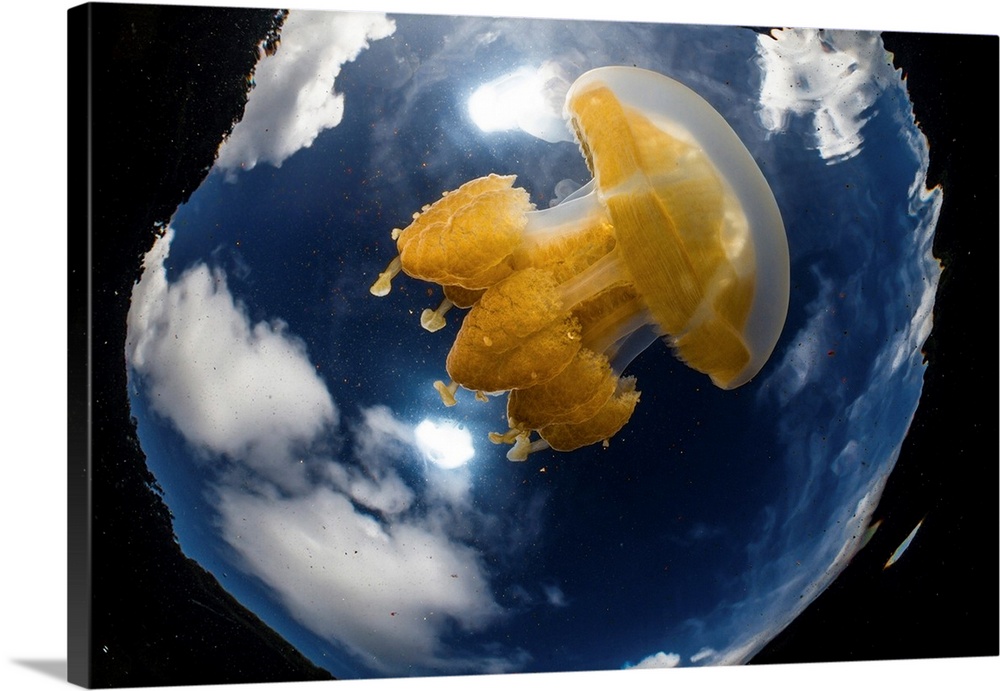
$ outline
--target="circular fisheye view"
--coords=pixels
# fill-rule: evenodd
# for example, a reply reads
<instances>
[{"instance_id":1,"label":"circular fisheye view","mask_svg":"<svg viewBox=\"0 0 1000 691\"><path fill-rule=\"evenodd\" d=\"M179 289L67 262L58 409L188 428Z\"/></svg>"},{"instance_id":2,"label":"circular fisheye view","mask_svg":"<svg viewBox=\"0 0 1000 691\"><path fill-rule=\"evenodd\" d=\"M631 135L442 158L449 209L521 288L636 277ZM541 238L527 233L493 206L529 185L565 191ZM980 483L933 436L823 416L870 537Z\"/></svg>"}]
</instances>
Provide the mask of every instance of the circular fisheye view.
<instances>
[{"instance_id":1,"label":"circular fisheye view","mask_svg":"<svg viewBox=\"0 0 1000 691\"><path fill-rule=\"evenodd\" d=\"M125 352L131 413L182 550L306 657L338 678L592 670L737 664L748 662L838 576L879 526L872 518L920 400L940 265L930 251L945 191L927 182L930 155L903 78L876 32L421 16L291 10L258 62L243 117L222 144L210 173L159 233L130 295Z\"/></svg>"}]
</instances>

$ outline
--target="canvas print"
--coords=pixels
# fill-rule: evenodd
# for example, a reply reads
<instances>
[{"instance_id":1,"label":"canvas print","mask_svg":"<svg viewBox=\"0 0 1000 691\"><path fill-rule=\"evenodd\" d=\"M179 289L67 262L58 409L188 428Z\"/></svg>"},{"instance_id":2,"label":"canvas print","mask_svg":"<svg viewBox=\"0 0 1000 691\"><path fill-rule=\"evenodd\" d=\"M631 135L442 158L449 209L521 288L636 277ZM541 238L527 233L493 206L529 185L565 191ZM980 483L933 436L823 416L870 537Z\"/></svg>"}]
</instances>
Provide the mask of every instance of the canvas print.
<instances>
[{"instance_id":1,"label":"canvas print","mask_svg":"<svg viewBox=\"0 0 1000 691\"><path fill-rule=\"evenodd\" d=\"M971 284L994 246L973 235L996 232L996 37L788 28L97 3L70 10L71 74L92 105L71 121L70 680L94 687L552 672L996 654L996 465L971 454L994 424L967 394L990 338L974 312ZM957 92L981 77L981 103Z\"/></svg>"}]
</instances>

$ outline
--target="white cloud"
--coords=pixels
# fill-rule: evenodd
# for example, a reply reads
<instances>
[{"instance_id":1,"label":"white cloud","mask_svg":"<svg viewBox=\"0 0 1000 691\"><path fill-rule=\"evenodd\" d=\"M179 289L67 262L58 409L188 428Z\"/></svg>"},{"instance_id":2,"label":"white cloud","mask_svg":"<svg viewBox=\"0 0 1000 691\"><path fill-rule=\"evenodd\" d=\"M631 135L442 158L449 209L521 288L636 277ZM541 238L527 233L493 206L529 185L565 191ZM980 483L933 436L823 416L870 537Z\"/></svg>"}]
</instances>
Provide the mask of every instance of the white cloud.
<instances>
[{"instance_id":1,"label":"white cloud","mask_svg":"<svg viewBox=\"0 0 1000 691\"><path fill-rule=\"evenodd\" d=\"M226 540L238 551L246 570L263 580L301 624L332 641L336 641L374 668L395 675L430 669L459 672L481 669L482 661L456 659L447 655L439 639L451 627L477 631L503 613L494 600L477 552L416 518L385 523L358 512L346 496L322 486L305 495L291 498L251 495L230 487L220 489L221 529ZM495 658L490 665L503 665Z\"/></svg>"},{"instance_id":2,"label":"white cloud","mask_svg":"<svg viewBox=\"0 0 1000 691\"><path fill-rule=\"evenodd\" d=\"M826 353L832 340L831 334L835 331L836 327L831 306L835 301L835 287L832 281L816 273L819 284L819 295L806 306L806 311L810 316L808 321L795 335L791 341L794 345L787 347L780 363L776 366L762 390L774 390L783 408L808 385L818 381L828 366Z\"/></svg>"},{"instance_id":3,"label":"white cloud","mask_svg":"<svg viewBox=\"0 0 1000 691\"><path fill-rule=\"evenodd\" d=\"M220 149L216 164L223 170L253 169L261 160L278 167L295 152L312 144L321 131L338 126L342 119L345 105L343 95L334 92L335 81L344 63L354 60L372 41L391 36L396 25L383 14L367 13L291 11L285 21L278 50L258 63L255 73L255 86L250 95L243 118Z\"/></svg>"},{"instance_id":4,"label":"white cloud","mask_svg":"<svg viewBox=\"0 0 1000 691\"><path fill-rule=\"evenodd\" d=\"M564 607L568 605L564 592L557 585L547 585L543 587L547 603L552 606L559 607Z\"/></svg>"},{"instance_id":5,"label":"white cloud","mask_svg":"<svg viewBox=\"0 0 1000 691\"><path fill-rule=\"evenodd\" d=\"M223 455L230 460L214 477L217 523L222 539L231 546L241 568L264 583L300 624L348 650L373 669L390 674L425 672L506 672L526 662L524 651L495 648L471 660L448 650L442 640L456 628L474 632L505 614L494 598L481 553L470 544L473 531L485 531L496 519L472 508L468 468L445 469L427 463L424 480L415 488L405 481L400 467L420 462L421 456L413 428L382 405L362 410L360 420L348 425L345 445L352 462L333 461L319 444L338 422L339 413L324 383L309 360L304 345L279 322L251 324L244 307L233 299L222 272L199 263L170 283L164 266L174 232L168 229L145 258L143 275L133 290L126 358L152 408L171 421L191 445L212 459ZM252 477L236 471L248 468L256 472Z\"/></svg>"},{"instance_id":6,"label":"white cloud","mask_svg":"<svg viewBox=\"0 0 1000 691\"><path fill-rule=\"evenodd\" d=\"M225 274L200 263L189 269L173 284L168 284L164 264L174 232L169 229L145 257L143 278L134 286L128 319L127 362L144 380L144 387L154 410L168 419L196 447L242 461L286 488L302 488L306 470L295 454L337 423L338 412L323 381L316 373L302 341L289 333L281 321L251 323L244 307L235 301L228 289Z\"/></svg>"},{"instance_id":7,"label":"white cloud","mask_svg":"<svg viewBox=\"0 0 1000 691\"><path fill-rule=\"evenodd\" d=\"M747 588L754 595L746 599L739 609L755 612L754 618L762 624L751 628L738 618L730 620L720 638L729 644L723 651L716 651L707 647L692 656L691 661L717 665L731 665L744 664L799 615L840 574L864 543L865 532L888 477L887 473L878 478L873 485L859 487L853 496L846 497L829 522L831 528L818 537L812 536L810 549L786 549L781 556L769 557L772 553L762 549L766 540L749 546L752 561L766 565L756 570L768 572L759 575L757 582Z\"/></svg>"},{"instance_id":8,"label":"white cloud","mask_svg":"<svg viewBox=\"0 0 1000 691\"><path fill-rule=\"evenodd\" d=\"M871 116L869 110L880 93L895 76L892 66L885 61L880 37L876 32L824 31L812 29L775 30L772 37L758 36L758 54L762 72L760 120L771 131L784 131L791 116L811 117L814 126L816 147L823 159L835 161L852 157L860 151L863 141L862 128Z\"/></svg>"},{"instance_id":9,"label":"white cloud","mask_svg":"<svg viewBox=\"0 0 1000 691\"><path fill-rule=\"evenodd\" d=\"M405 512L412 504L415 494L402 480L396 472L381 473L377 478L366 476L360 469L331 462L327 467L328 478L336 488L364 507L388 516Z\"/></svg>"},{"instance_id":10,"label":"white cloud","mask_svg":"<svg viewBox=\"0 0 1000 691\"><path fill-rule=\"evenodd\" d=\"M690 657L690 661L693 663L698 663L712 658L718 654L714 649L707 647L700 649L700 650Z\"/></svg>"},{"instance_id":11,"label":"white cloud","mask_svg":"<svg viewBox=\"0 0 1000 691\"><path fill-rule=\"evenodd\" d=\"M643 659L634 665L626 665L627 668L632 669L665 668L673 668L679 665L681 657L675 653L667 653L660 651Z\"/></svg>"},{"instance_id":12,"label":"white cloud","mask_svg":"<svg viewBox=\"0 0 1000 691\"><path fill-rule=\"evenodd\" d=\"M414 432L411 426L397 419L387 406L378 405L362 410L362 420L352 431L356 457L369 472L375 472L384 468L386 464L400 457L416 444Z\"/></svg>"}]
</instances>

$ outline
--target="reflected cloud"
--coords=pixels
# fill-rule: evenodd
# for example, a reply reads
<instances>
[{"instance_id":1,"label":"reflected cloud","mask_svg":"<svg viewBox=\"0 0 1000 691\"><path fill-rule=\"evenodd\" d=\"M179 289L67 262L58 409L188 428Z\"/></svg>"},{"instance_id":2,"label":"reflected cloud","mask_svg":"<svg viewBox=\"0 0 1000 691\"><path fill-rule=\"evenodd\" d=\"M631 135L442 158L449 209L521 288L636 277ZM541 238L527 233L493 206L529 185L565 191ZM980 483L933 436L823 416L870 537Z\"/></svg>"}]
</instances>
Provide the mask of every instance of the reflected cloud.
<instances>
[{"instance_id":1,"label":"reflected cloud","mask_svg":"<svg viewBox=\"0 0 1000 691\"><path fill-rule=\"evenodd\" d=\"M695 664L700 663L704 663L717 655L717 651L707 647L700 650L690 657L690 662Z\"/></svg>"},{"instance_id":2,"label":"reflected cloud","mask_svg":"<svg viewBox=\"0 0 1000 691\"><path fill-rule=\"evenodd\" d=\"M358 511L347 496L323 486L301 496L285 498L272 492L249 494L229 486L218 489L221 534L239 555L243 569L261 579L299 622L326 639L336 642L379 671L394 674L410 674L417 670L475 671L479 663L448 657L440 640L453 626L469 632L483 628L503 613L490 595L489 582L476 550L415 519L385 522Z\"/></svg>"},{"instance_id":3,"label":"reflected cloud","mask_svg":"<svg viewBox=\"0 0 1000 691\"><path fill-rule=\"evenodd\" d=\"M552 606L557 607L564 607L568 605L568 602L564 593L557 585L544 585L543 589L547 603Z\"/></svg>"},{"instance_id":4,"label":"reflected cloud","mask_svg":"<svg viewBox=\"0 0 1000 691\"><path fill-rule=\"evenodd\" d=\"M835 292L833 283L813 270L819 284L819 296L805 307L805 312L810 315L808 321L797 333L792 344L786 348L777 367L773 371L767 389L775 391L783 408L788 402L800 394L806 386L819 380L827 366L828 354L837 326L834 317Z\"/></svg>"},{"instance_id":5,"label":"reflected cloud","mask_svg":"<svg viewBox=\"0 0 1000 691\"><path fill-rule=\"evenodd\" d=\"M280 47L274 54L263 57L257 65L254 76L255 86L250 95L243 118L220 148L215 166L232 176L237 170L250 170L262 161L278 167L298 150L310 146L322 131L337 126L344 116L344 97L333 89L344 63L352 61L373 41L391 36L396 25L383 14L350 12L304 11L289 11L282 29Z\"/></svg>"},{"instance_id":6,"label":"reflected cloud","mask_svg":"<svg viewBox=\"0 0 1000 691\"><path fill-rule=\"evenodd\" d=\"M812 118L814 124L815 145L822 158L830 162L851 158L860 152L863 142L862 128L872 116L871 109L878 96L897 74L886 59L880 36L875 32L829 31L810 29L773 30L771 37L760 35L758 39L758 57L763 74L759 116L763 125L773 132L785 131L792 116Z\"/></svg>"},{"instance_id":7,"label":"reflected cloud","mask_svg":"<svg viewBox=\"0 0 1000 691\"><path fill-rule=\"evenodd\" d=\"M481 552L471 544L471 531L485 532L496 519L471 509L469 474L455 459L472 457L468 433L449 422L439 423L437 430L466 437L437 437L431 452L421 434L382 405L362 409L360 419L347 425L345 444L353 463L327 457L331 435L341 432L340 413L302 344L280 321L251 323L243 306L231 295L223 272L198 263L169 284L164 265L174 233L169 228L145 258L143 275L134 288L128 322L127 362L157 413L166 418L198 453L208 459L226 458L213 475L218 530L237 558L238 566L264 583L299 623L357 656L372 668L385 673L513 671L528 660L522 651L494 649L489 655L472 659L449 653L443 640L455 630L477 631L501 618L505 612L495 600ZM429 454L439 463L429 466L420 485L408 484L400 470Z\"/></svg>"},{"instance_id":8,"label":"reflected cloud","mask_svg":"<svg viewBox=\"0 0 1000 691\"><path fill-rule=\"evenodd\" d=\"M303 489L307 472L297 455L301 447L338 424L339 413L322 379L317 375L301 339L287 332L287 325L279 320L252 323L245 309L229 292L225 274L200 263L186 270L174 284L168 284L164 264L174 232L169 228L145 257L143 278L134 287L128 319L127 363L137 375L143 378L153 410L171 421L193 447L241 461L286 490Z\"/></svg>"},{"instance_id":9,"label":"reflected cloud","mask_svg":"<svg viewBox=\"0 0 1000 691\"><path fill-rule=\"evenodd\" d=\"M667 653L660 651L643 659L639 662L635 664L627 663L623 668L630 669L671 668L676 667L680 664L681 659L680 655L673 653Z\"/></svg>"}]
</instances>

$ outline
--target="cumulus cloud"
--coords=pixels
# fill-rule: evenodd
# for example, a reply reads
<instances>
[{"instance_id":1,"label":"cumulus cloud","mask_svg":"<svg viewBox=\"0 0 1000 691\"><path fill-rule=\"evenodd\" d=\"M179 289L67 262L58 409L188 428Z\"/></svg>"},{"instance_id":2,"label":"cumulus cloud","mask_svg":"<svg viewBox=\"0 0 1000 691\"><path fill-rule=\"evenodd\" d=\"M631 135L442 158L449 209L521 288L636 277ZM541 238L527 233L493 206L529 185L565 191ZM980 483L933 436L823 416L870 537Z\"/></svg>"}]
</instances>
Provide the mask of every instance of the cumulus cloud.
<instances>
[{"instance_id":1,"label":"cumulus cloud","mask_svg":"<svg viewBox=\"0 0 1000 691\"><path fill-rule=\"evenodd\" d=\"M196 447L244 462L286 488L303 487L305 467L296 461L298 451L338 422L338 411L322 379L317 374L300 339L288 333L286 325L279 320L252 323L243 306L230 294L224 273L200 263L190 268L173 284L168 283L164 264L174 232L169 229L156 243L145 259L143 276L134 288L128 318L127 363L143 378L153 410L168 419Z\"/></svg>"},{"instance_id":2,"label":"cumulus cloud","mask_svg":"<svg viewBox=\"0 0 1000 691\"><path fill-rule=\"evenodd\" d=\"M553 207L558 205L578 191L582 186L576 181L569 179L564 179L555 184L553 197L549 202L549 206ZM586 190L581 194L587 193Z\"/></svg>"},{"instance_id":3,"label":"cumulus cloud","mask_svg":"<svg viewBox=\"0 0 1000 691\"><path fill-rule=\"evenodd\" d=\"M408 674L415 670L468 671L479 668L484 662L446 657L440 639L450 627L476 631L496 619L502 612L491 596L488 579L476 551L417 519L386 522L359 511L347 496L322 486L305 495L288 498L271 495L253 495L225 486L220 491L221 532L238 553L245 569L266 583L298 621L316 633L340 644L375 669L392 674Z\"/></svg>"},{"instance_id":4,"label":"cumulus cloud","mask_svg":"<svg viewBox=\"0 0 1000 691\"><path fill-rule=\"evenodd\" d=\"M342 121L345 105L343 96L334 90L336 79L345 63L352 61L373 41L391 36L396 25L382 14L352 12L348 13L329 12L291 11L282 28L280 46L276 53L262 58L255 70L255 86L250 95L243 118L220 148L216 165L225 171L250 170L262 161L278 167L298 150L310 146L322 131L336 126Z\"/></svg>"},{"instance_id":5,"label":"cumulus cloud","mask_svg":"<svg viewBox=\"0 0 1000 691\"><path fill-rule=\"evenodd\" d=\"M393 463L416 452L425 462L425 483L422 489L424 497L435 510L442 513L467 508L470 504L471 477L467 467L440 468L434 461L436 449L428 447L426 439L421 439L418 431L427 421L420 423L416 428L398 419L386 405L375 405L361 411L362 420L351 428L351 436L356 460L366 475L376 478L382 483L387 474L391 475ZM471 447L471 439L468 431L462 430L462 438L443 442L463 447Z\"/></svg>"},{"instance_id":6,"label":"cumulus cloud","mask_svg":"<svg viewBox=\"0 0 1000 691\"><path fill-rule=\"evenodd\" d=\"M357 458L368 472L376 473L383 469L389 460L400 456L415 444L415 436L412 427L397 419L388 407L378 405L362 410L362 421L352 429L352 436Z\"/></svg>"},{"instance_id":7,"label":"cumulus cloud","mask_svg":"<svg viewBox=\"0 0 1000 691\"><path fill-rule=\"evenodd\" d=\"M681 659L680 655L673 653L667 653L660 651L643 659L639 662L633 665L628 663L625 668L632 669L669 668L677 667Z\"/></svg>"},{"instance_id":8,"label":"cumulus cloud","mask_svg":"<svg viewBox=\"0 0 1000 691\"><path fill-rule=\"evenodd\" d=\"M279 321L251 323L245 308L230 293L224 272L198 263L169 283L165 266L174 232L168 229L145 257L143 275L134 288L128 320L127 361L155 411L172 422L185 439L206 458L227 458L212 480L221 538L231 546L241 569L263 582L299 623L350 652L372 668L386 673L512 671L526 662L524 651L495 649L473 660L449 653L443 639L456 629L475 631L501 618L505 611L495 602L482 555L471 543L470 531L487 529L493 519L471 508L469 472L464 468L442 468L428 463L419 486L410 486L400 469L421 462L415 431L383 405L367 408L342 431L339 412L301 342ZM335 430L345 434L341 460L329 457L330 443L321 443Z\"/></svg>"},{"instance_id":9,"label":"cumulus cloud","mask_svg":"<svg viewBox=\"0 0 1000 691\"><path fill-rule=\"evenodd\" d=\"M389 516L405 512L412 504L416 494L394 471L383 472L374 478L367 475L362 471L354 467L331 463L326 467L327 477L334 487L351 498L357 504L373 511Z\"/></svg>"}]
</instances>

